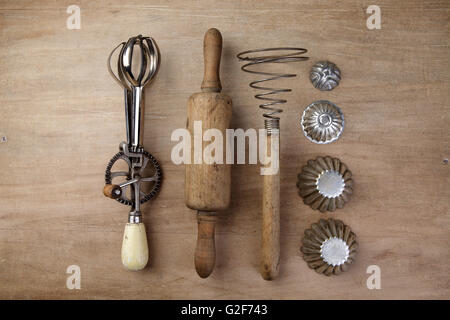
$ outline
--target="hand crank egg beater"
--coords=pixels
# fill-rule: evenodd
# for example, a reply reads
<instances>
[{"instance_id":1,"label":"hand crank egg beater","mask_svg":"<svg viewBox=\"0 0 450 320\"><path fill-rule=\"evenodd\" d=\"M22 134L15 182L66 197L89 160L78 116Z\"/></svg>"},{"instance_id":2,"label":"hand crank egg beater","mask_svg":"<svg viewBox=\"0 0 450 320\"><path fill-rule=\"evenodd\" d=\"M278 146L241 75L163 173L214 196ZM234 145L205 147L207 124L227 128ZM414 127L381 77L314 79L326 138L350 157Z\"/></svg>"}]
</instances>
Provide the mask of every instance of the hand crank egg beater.
<instances>
[{"instance_id":1,"label":"hand crank egg beater","mask_svg":"<svg viewBox=\"0 0 450 320\"><path fill-rule=\"evenodd\" d=\"M144 87L154 79L158 71L160 63L160 54L156 43L152 38L139 35L130 38L127 42L123 42L113 49L108 58L108 69L111 75L124 90L125 112L127 141L120 143L118 153L112 157L106 168L105 175L105 186L103 190L104 195L130 207L128 222L125 227L121 254L123 265L130 270L141 270L146 266L148 259L148 247L145 227L142 221L141 205L156 196L161 186L162 174L160 166L157 160L143 148L144 105ZM119 49L117 68L117 76L110 65L113 54Z\"/></svg>"}]
</instances>

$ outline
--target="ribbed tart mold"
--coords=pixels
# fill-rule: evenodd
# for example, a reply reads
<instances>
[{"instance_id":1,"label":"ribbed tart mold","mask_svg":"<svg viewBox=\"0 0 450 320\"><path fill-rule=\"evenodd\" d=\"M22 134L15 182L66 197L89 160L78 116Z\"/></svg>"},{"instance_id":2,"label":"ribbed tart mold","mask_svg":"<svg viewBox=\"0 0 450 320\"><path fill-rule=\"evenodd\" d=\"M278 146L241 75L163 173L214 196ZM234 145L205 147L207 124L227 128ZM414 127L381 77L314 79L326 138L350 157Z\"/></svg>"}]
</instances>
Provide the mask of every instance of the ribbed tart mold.
<instances>
[{"instance_id":1,"label":"ribbed tart mold","mask_svg":"<svg viewBox=\"0 0 450 320\"><path fill-rule=\"evenodd\" d=\"M344 116L340 108L332 102L325 100L320 100L312 103L303 112L301 120L301 124L303 132L307 139L318 144L327 144L335 141L339 138L343 131L345 123L344 120Z\"/></svg>"},{"instance_id":2,"label":"ribbed tart mold","mask_svg":"<svg viewBox=\"0 0 450 320\"><path fill-rule=\"evenodd\" d=\"M330 219L327 220L321 219L316 223L312 224L310 229L305 230L304 236L302 240L302 246L300 250L303 254L303 258L310 268L321 274L328 276L333 275L337 275L347 270L355 258L358 245L356 241L356 236L349 227L339 220Z\"/></svg>"},{"instance_id":3,"label":"ribbed tart mold","mask_svg":"<svg viewBox=\"0 0 450 320\"><path fill-rule=\"evenodd\" d=\"M309 160L298 176L297 186L299 190L299 194L303 199L304 203L308 205L313 209L323 212L328 211L334 211L338 208L342 208L349 199L353 192L353 185L352 174L345 164L338 159L327 156L325 157L318 157L314 160Z\"/></svg>"}]
</instances>

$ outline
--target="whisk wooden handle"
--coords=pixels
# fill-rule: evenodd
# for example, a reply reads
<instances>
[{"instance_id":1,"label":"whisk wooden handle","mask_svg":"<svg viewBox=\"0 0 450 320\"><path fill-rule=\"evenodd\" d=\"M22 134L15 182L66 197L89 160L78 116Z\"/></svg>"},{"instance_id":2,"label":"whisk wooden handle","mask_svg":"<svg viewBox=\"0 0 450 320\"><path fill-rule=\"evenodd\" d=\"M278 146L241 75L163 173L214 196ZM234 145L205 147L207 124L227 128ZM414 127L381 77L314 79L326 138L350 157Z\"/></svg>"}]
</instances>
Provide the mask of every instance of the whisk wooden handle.
<instances>
[{"instance_id":1,"label":"whisk wooden handle","mask_svg":"<svg viewBox=\"0 0 450 320\"><path fill-rule=\"evenodd\" d=\"M222 37L220 31L214 28L210 28L206 33L204 39L204 76L201 88L203 92L220 92L222 88L219 75L220 67L220 63L222 48Z\"/></svg>"},{"instance_id":2,"label":"whisk wooden handle","mask_svg":"<svg viewBox=\"0 0 450 320\"><path fill-rule=\"evenodd\" d=\"M279 160L278 158L276 174L263 175L263 194L262 217L262 245L261 268L261 274L264 280L273 280L278 275L280 255L280 187ZM271 150L272 140L275 136L267 136L267 150ZM279 140L275 145L275 146L279 146ZM272 155L272 164L268 164L274 166Z\"/></svg>"}]
</instances>

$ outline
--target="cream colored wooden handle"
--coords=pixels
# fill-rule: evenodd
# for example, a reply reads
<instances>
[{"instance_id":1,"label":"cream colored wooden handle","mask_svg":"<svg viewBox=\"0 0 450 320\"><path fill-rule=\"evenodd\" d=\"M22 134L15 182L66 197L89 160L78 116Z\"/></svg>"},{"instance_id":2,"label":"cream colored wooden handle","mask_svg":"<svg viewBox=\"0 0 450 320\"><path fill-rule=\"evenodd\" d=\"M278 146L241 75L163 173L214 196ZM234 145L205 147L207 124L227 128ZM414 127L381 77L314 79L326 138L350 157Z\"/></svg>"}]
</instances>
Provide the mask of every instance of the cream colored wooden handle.
<instances>
[{"instance_id":1,"label":"cream colored wooden handle","mask_svg":"<svg viewBox=\"0 0 450 320\"><path fill-rule=\"evenodd\" d=\"M214 268L215 262L216 253L215 248L215 225L217 221L217 217L215 213L198 212L197 216L198 226L198 235L194 259L196 271L201 278L205 278L209 276L212 272Z\"/></svg>"},{"instance_id":2,"label":"cream colored wooden handle","mask_svg":"<svg viewBox=\"0 0 450 320\"><path fill-rule=\"evenodd\" d=\"M263 180L262 231L262 249L261 272L263 279L268 280L273 280L278 275L280 255L280 175L278 169L277 173L272 175L264 175ZM268 148L270 148L271 142L271 136L268 136L267 141Z\"/></svg>"},{"instance_id":3,"label":"cream colored wooden handle","mask_svg":"<svg viewBox=\"0 0 450 320\"><path fill-rule=\"evenodd\" d=\"M143 223L127 223L125 227L121 255L123 264L127 269L135 271L143 269L147 264L149 255L148 251L148 247L146 234L145 227Z\"/></svg>"},{"instance_id":4,"label":"cream colored wooden handle","mask_svg":"<svg viewBox=\"0 0 450 320\"><path fill-rule=\"evenodd\" d=\"M203 92L220 92L222 88L219 75L220 67L220 63L222 48L222 37L220 31L214 28L210 28L206 33L204 39L204 76L201 88Z\"/></svg>"}]
</instances>

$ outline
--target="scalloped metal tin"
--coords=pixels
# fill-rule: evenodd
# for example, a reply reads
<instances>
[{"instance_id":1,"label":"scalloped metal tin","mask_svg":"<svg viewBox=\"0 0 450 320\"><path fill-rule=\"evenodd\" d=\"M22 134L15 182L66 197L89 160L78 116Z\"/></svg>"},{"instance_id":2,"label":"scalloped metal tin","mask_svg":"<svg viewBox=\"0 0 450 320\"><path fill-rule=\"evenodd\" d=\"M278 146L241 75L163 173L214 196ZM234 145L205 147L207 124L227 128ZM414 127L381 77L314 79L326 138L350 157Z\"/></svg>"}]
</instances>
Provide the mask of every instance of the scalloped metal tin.
<instances>
[{"instance_id":1,"label":"scalloped metal tin","mask_svg":"<svg viewBox=\"0 0 450 320\"><path fill-rule=\"evenodd\" d=\"M345 164L338 159L327 156L325 157L318 157L314 160L309 160L298 175L298 179L297 186L299 190L299 194L303 199L304 203L308 205L315 210L320 210L321 212L334 211L338 208L342 208L349 199L353 192L353 183L352 174Z\"/></svg>"},{"instance_id":2,"label":"scalloped metal tin","mask_svg":"<svg viewBox=\"0 0 450 320\"><path fill-rule=\"evenodd\" d=\"M316 223L312 224L310 228L305 231L300 250L303 254L303 258L310 268L315 270L318 274L323 274L327 276L334 275L338 275L347 270L355 258L358 246L356 239L356 235L352 232L350 228L341 221L330 218L327 220L321 219Z\"/></svg>"},{"instance_id":3,"label":"scalloped metal tin","mask_svg":"<svg viewBox=\"0 0 450 320\"><path fill-rule=\"evenodd\" d=\"M340 108L332 102L325 100L318 100L306 107L302 115L301 122L301 127L306 138L312 142L319 144L327 144L336 141L341 136L345 125L344 116Z\"/></svg>"},{"instance_id":4,"label":"scalloped metal tin","mask_svg":"<svg viewBox=\"0 0 450 320\"><path fill-rule=\"evenodd\" d=\"M322 91L329 91L333 89L338 86L341 79L341 72L339 68L334 63L327 61L318 61L312 68L310 72L310 80L314 87Z\"/></svg>"}]
</instances>

